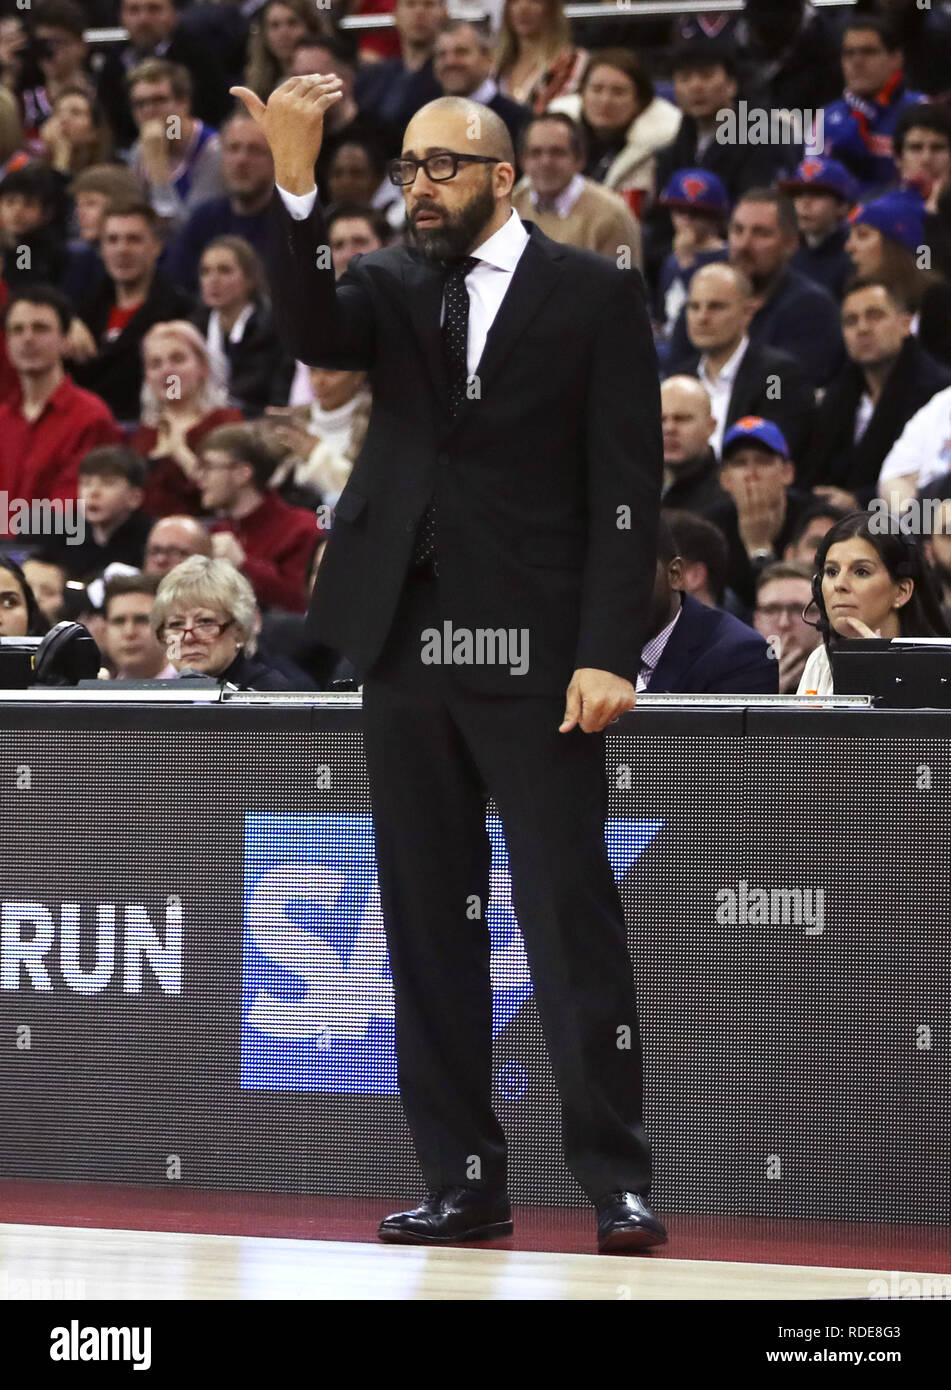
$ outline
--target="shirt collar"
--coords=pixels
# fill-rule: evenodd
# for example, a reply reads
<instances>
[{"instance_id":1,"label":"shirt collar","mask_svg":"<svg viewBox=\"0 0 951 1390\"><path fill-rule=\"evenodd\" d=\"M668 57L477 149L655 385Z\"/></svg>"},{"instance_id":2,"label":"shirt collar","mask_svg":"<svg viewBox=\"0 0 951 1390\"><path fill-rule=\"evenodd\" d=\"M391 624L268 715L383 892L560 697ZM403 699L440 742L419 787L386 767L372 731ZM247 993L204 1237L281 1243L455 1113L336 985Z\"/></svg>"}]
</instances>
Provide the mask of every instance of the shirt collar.
<instances>
[{"instance_id":1,"label":"shirt collar","mask_svg":"<svg viewBox=\"0 0 951 1390\"><path fill-rule=\"evenodd\" d=\"M475 101L484 105L488 105L498 93L498 86L495 80L488 76L470 95L469 100Z\"/></svg>"},{"instance_id":2,"label":"shirt collar","mask_svg":"<svg viewBox=\"0 0 951 1390\"><path fill-rule=\"evenodd\" d=\"M740 343L734 352L721 367L717 379L717 385L727 384L732 385L749 344L749 337L745 334ZM706 377L707 369L708 355L704 354L701 358L699 367L701 375Z\"/></svg>"},{"instance_id":3,"label":"shirt collar","mask_svg":"<svg viewBox=\"0 0 951 1390\"><path fill-rule=\"evenodd\" d=\"M576 173L565 187L553 200L553 205L557 216L561 218L567 218L584 190L585 184L584 178L580 173ZM530 191L531 202L535 208L539 207L540 199L533 187Z\"/></svg>"},{"instance_id":4,"label":"shirt collar","mask_svg":"<svg viewBox=\"0 0 951 1390\"><path fill-rule=\"evenodd\" d=\"M516 211L512 209L509 220L484 242L473 250L472 255L494 267L510 273L514 271L521 255L529 239L528 233Z\"/></svg>"},{"instance_id":5,"label":"shirt collar","mask_svg":"<svg viewBox=\"0 0 951 1390\"><path fill-rule=\"evenodd\" d=\"M47 398L40 413L31 423L36 424L48 411L57 410L66 406L72 383L68 373L65 373L57 386ZM23 409L23 400L22 389L18 389L16 400L18 410L22 417L26 419Z\"/></svg>"},{"instance_id":6,"label":"shirt collar","mask_svg":"<svg viewBox=\"0 0 951 1390\"><path fill-rule=\"evenodd\" d=\"M683 612L684 596L680 594L680 605L673 619L654 637L644 645L641 655L641 669L647 668L652 672L657 666L672 633Z\"/></svg>"}]
</instances>

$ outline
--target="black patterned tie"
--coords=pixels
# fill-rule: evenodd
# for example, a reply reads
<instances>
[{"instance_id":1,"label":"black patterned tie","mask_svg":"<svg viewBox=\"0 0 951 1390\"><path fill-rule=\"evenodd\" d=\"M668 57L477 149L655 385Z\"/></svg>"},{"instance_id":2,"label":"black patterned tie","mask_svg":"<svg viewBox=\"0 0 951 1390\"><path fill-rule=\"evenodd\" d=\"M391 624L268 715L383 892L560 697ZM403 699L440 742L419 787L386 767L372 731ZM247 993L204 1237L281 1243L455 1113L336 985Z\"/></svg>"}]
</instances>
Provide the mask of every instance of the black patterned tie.
<instances>
[{"instance_id":1,"label":"black patterned tie","mask_svg":"<svg viewBox=\"0 0 951 1390\"><path fill-rule=\"evenodd\" d=\"M469 256L447 264L444 291L445 313L441 331L443 355L446 367L450 418L455 418L466 398L468 375L467 357L469 300L464 278L478 262L478 258ZM412 562L413 568L423 568L432 560L434 574L438 572L435 548L435 503L431 501L422 516L417 533Z\"/></svg>"}]
</instances>

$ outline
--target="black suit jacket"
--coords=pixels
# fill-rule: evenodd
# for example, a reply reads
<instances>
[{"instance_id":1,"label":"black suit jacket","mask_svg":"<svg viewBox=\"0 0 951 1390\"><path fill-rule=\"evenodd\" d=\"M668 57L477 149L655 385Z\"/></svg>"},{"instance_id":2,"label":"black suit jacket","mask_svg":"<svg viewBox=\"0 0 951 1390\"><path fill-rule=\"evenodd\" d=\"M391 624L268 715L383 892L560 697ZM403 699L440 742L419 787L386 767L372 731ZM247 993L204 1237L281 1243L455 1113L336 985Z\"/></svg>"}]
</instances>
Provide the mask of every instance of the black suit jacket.
<instances>
[{"instance_id":1,"label":"black suit jacket","mask_svg":"<svg viewBox=\"0 0 951 1390\"><path fill-rule=\"evenodd\" d=\"M814 390L795 358L779 349L750 342L736 375L727 411L727 427L746 416L761 416L778 425L785 437L796 466L810 445L816 408ZM694 353L673 369L670 375L698 375L700 353Z\"/></svg>"},{"instance_id":2,"label":"black suit jacket","mask_svg":"<svg viewBox=\"0 0 951 1390\"><path fill-rule=\"evenodd\" d=\"M663 453L656 359L640 276L592 253L556 243L527 221L529 239L492 326L476 375L480 398L469 398L451 421L439 329L443 289L442 269L402 245L355 257L338 284L317 251L327 241L319 201L307 220L294 221L275 190L273 202L272 291L277 325L293 355L313 365L369 370L374 401L366 441L340 499L309 615L317 638L347 655L362 679L382 650L410 564L420 518L431 497L436 503L440 599L453 629L515 629L528 635L528 670L520 676L501 663L456 666L453 673L467 686L489 692L561 694L576 668L593 666L634 680L654 581Z\"/></svg>"}]
</instances>

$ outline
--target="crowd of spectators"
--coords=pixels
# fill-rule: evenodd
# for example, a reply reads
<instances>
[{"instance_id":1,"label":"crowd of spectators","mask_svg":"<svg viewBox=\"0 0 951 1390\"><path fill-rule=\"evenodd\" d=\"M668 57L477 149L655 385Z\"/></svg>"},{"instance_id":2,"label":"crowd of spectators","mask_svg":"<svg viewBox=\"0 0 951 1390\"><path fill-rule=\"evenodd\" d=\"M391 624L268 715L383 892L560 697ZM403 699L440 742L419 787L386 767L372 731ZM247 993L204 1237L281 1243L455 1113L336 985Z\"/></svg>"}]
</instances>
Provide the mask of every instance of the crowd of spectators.
<instances>
[{"instance_id":1,"label":"crowd of spectators","mask_svg":"<svg viewBox=\"0 0 951 1390\"><path fill-rule=\"evenodd\" d=\"M716 11L645 23L617 3L604 18L570 22L558 0L418 0L216 0L37 0L29 7L3 0L0 32L0 490L7 498L83 507L83 541L15 528L0 531L0 635L40 635L62 617L79 618L93 631L112 679L149 681L199 673L257 689L325 688L353 682L346 658L311 641L304 617L334 508L361 447L372 405L372 381L362 372L313 369L289 356L271 315L267 240L275 173L265 135L228 88L245 84L264 100L288 76L338 73L344 95L328 112L315 178L326 216L333 270L405 236L403 196L386 172L414 112L440 94L471 96L502 117L518 154L513 206L549 236L642 271L663 384L664 507L654 600L637 688L659 692L830 690L829 646L856 636L947 635L951 584L950 508L912 506L951 494L951 4L874 0L816 9L805 0L747 0L743 13ZM342 28L344 16L394 10L393 29ZM879 535L880 500L903 523L898 540Z\"/></svg>"}]
</instances>

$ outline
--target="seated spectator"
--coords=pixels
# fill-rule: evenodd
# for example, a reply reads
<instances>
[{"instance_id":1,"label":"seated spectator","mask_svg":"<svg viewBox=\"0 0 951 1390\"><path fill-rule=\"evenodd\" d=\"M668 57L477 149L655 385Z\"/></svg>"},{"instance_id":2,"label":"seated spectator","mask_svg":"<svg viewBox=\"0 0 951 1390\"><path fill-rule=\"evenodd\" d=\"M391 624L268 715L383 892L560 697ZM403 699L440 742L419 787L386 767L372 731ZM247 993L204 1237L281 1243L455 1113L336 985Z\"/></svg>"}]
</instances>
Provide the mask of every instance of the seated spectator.
<instances>
[{"instance_id":1,"label":"seated spectator","mask_svg":"<svg viewBox=\"0 0 951 1390\"><path fill-rule=\"evenodd\" d=\"M805 111L819 109L835 98L841 86L838 33L835 21L803 0L747 0L746 8L734 35L744 56L757 102L768 109Z\"/></svg>"},{"instance_id":2,"label":"seated spectator","mask_svg":"<svg viewBox=\"0 0 951 1390\"><path fill-rule=\"evenodd\" d=\"M858 275L865 279L881 279L895 289L913 313L912 330L925 350L944 364L951 365L951 286L932 271L920 268L920 257L930 249L925 246L924 205L919 193L909 189L896 191L854 209L850 217L850 231L846 247Z\"/></svg>"},{"instance_id":3,"label":"seated spectator","mask_svg":"<svg viewBox=\"0 0 951 1390\"><path fill-rule=\"evenodd\" d=\"M951 471L951 387L936 393L910 418L886 457L877 484L877 495L887 499L892 510L898 510L907 499L926 489L930 492L933 485Z\"/></svg>"},{"instance_id":4,"label":"seated spectator","mask_svg":"<svg viewBox=\"0 0 951 1390\"><path fill-rule=\"evenodd\" d=\"M151 519L142 509L146 468L142 458L124 444L95 448L84 457L79 469L79 499L83 506L84 538L79 545L64 544L59 549L69 577L87 584L102 575L109 564L117 563L138 569L142 566L145 543L151 528Z\"/></svg>"},{"instance_id":5,"label":"seated spectator","mask_svg":"<svg viewBox=\"0 0 951 1390\"><path fill-rule=\"evenodd\" d=\"M98 94L120 149L127 151L138 135L129 100L127 76L133 68L149 59L161 57L162 61L186 67L192 80L194 92L194 115L215 129L230 107L229 83L217 53L180 23L183 16L172 0L120 0L119 22L129 35L125 42L110 44L98 73Z\"/></svg>"},{"instance_id":6,"label":"seated spectator","mask_svg":"<svg viewBox=\"0 0 951 1390\"><path fill-rule=\"evenodd\" d=\"M387 244L390 238L390 229L384 216L380 211L367 205L340 203L328 211L325 221L335 278L339 278L343 274L354 255L376 250Z\"/></svg>"},{"instance_id":7,"label":"seated spectator","mask_svg":"<svg viewBox=\"0 0 951 1390\"><path fill-rule=\"evenodd\" d=\"M272 91L292 74L292 65L296 46L303 40L329 38L329 24L320 23L323 17L305 0L268 0L255 11L250 28L245 83L266 103Z\"/></svg>"},{"instance_id":8,"label":"seated spectator","mask_svg":"<svg viewBox=\"0 0 951 1390\"><path fill-rule=\"evenodd\" d=\"M212 240L221 235L239 236L249 243L263 260L267 249L267 210L274 188L273 161L265 135L243 106L239 106L221 129L221 175L224 195L209 198L195 207L179 231L169 243L163 265L166 272L175 282L190 292L197 290L199 258Z\"/></svg>"},{"instance_id":9,"label":"seated spectator","mask_svg":"<svg viewBox=\"0 0 951 1390\"><path fill-rule=\"evenodd\" d=\"M834 692L830 652L844 641L863 638L951 636L940 606L937 588L930 574L920 543L912 537L880 529L869 512L852 512L828 531L817 550L814 601L819 614L817 627L822 641L808 658L797 693L825 695Z\"/></svg>"},{"instance_id":10,"label":"seated spectator","mask_svg":"<svg viewBox=\"0 0 951 1390\"><path fill-rule=\"evenodd\" d=\"M37 138L44 124L53 114L55 104L64 91L79 84L87 90L93 90L87 66L88 55L84 35L89 22L83 8L72 0L41 0L32 10L32 55L35 59L36 67L31 66L25 75L26 83L19 86L19 97L26 133L30 139Z\"/></svg>"},{"instance_id":11,"label":"seated spectator","mask_svg":"<svg viewBox=\"0 0 951 1390\"><path fill-rule=\"evenodd\" d=\"M247 576L262 607L276 606L292 612L305 610L308 571L320 532L314 512L288 505L269 486L276 456L251 426L225 426L206 437L201 447L199 474L204 508L217 518L211 525L213 552L216 558L228 560Z\"/></svg>"},{"instance_id":12,"label":"seated spectator","mask_svg":"<svg viewBox=\"0 0 951 1390\"><path fill-rule=\"evenodd\" d=\"M656 155L673 141L681 126L681 114L672 103L656 94L651 78L634 53L627 48L608 48L594 51L577 93L558 97L547 109L569 115L580 124L586 151L585 176L624 196L634 214L639 217L644 198L654 187Z\"/></svg>"},{"instance_id":13,"label":"seated spectator","mask_svg":"<svg viewBox=\"0 0 951 1390\"><path fill-rule=\"evenodd\" d=\"M887 20L874 16L857 15L847 20L843 30L841 54L845 90L841 98L827 106L822 114L823 147L817 151L843 163L858 181L861 197L871 198L893 186L896 180L893 159L892 136L901 113L907 106L925 100L920 93L908 90L903 77L901 49Z\"/></svg>"},{"instance_id":14,"label":"seated spectator","mask_svg":"<svg viewBox=\"0 0 951 1390\"><path fill-rule=\"evenodd\" d=\"M305 507L334 506L348 479L364 441L369 421L371 397L365 373L321 368L307 368L313 403L308 406L271 407L266 414L264 438L272 437L289 455L280 462L272 475L271 484L288 502Z\"/></svg>"},{"instance_id":15,"label":"seated spectator","mask_svg":"<svg viewBox=\"0 0 951 1390\"><path fill-rule=\"evenodd\" d=\"M726 429L742 417L767 414L778 425L798 458L811 437L815 412L813 388L793 356L750 338L750 324L755 305L752 286L744 273L729 265L712 264L697 271L691 282L686 307L687 333L693 352L675 368L677 375L696 375L709 393L716 427L711 443L719 454Z\"/></svg>"},{"instance_id":16,"label":"seated spectator","mask_svg":"<svg viewBox=\"0 0 951 1390\"><path fill-rule=\"evenodd\" d=\"M105 625L104 655L113 669L115 680L163 680L176 679L179 673L167 658L165 648L156 635L151 624L151 613L160 581L159 576L141 573L132 575L117 575L106 582L103 606Z\"/></svg>"},{"instance_id":17,"label":"seated spectator","mask_svg":"<svg viewBox=\"0 0 951 1390\"><path fill-rule=\"evenodd\" d=\"M338 144L327 170L327 188L330 205L335 206L339 203L359 203L372 204L382 194L391 202L390 192L394 187L386 175L385 160L381 152L367 140L354 139Z\"/></svg>"},{"instance_id":18,"label":"seated spectator","mask_svg":"<svg viewBox=\"0 0 951 1390\"><path fill-rule=\"evenodd\" d=\"M493 41L487 30L479 23L463 19L451 19L442 24L436 36L433 53L433 73L442 95L463 96L487 106L501 118L509 131L514 149L518 149L523 128L530 114L526 106L502 94L492 73L493 61Z\"/></svg>"},{"instance_id":19,"label":"seated spectator","mask_svg":"<svg viewBox=\"0 0 951 1390\"><path fill-rule=\"evenodd\" d=\"M561 0L505 0L495 55L493 71L500 92L539 115L553 100L577 91L588 61L587 51L574 47L569 24ZM396 13L399 17L401 5L399 0Z\"/></svg>"},{"instance_id":20,"label":"seated spectator","mask_svg":"<svg viewBox=\"0 0 951 1390\"><path fill-rule=\"evenodd\" d=\"M67 572L58 551L47 545L32 551L23 562L23 573L33 592L42 613L52 627L65 616Z\"/></svg>"},{"instance_id":21,"label":"seated spectator","mask_svg":"<svg viewBox=\"0 0 951 1390\"><path fill-rule=\"evenodd\" d=\"M101 252L107 279L77 302L77 312L88 330L90 342L82 361L73 356L76 382L101 396L121 423L131 424L139 419L143 374L141 347L147 334L155 323L186 318L192 308L191 300L155 267L161 250L155 211L146 203L112 204L104 217L101 239Z\"/></svg>"},{"instance_id":22,"label":"seated spectator","mask_svg":"<svg viewBox=\"0 0 951 1390\"><path fill-rule=\"evenodd\" d=\"M690 282L696 272L708 264L727 261L728 253L725 231L730 212L729 201L721 180L706 171L689 169L677 172L662 191L658 203L670 213L674 231L672 250L660 270L657 295L660 348L668 342L687 301Z\"/></svg>"},{"instance_id":23,"label":"seated spectator","mask_svg":"<svg viewBox=\"0 0 951 1390\"><path fill-rule=\"evenodd\" d=\"M433 57L436 35L448 16L444 0L395 0L394 17L400 44L400 56L362 65L355 73L351 63L348 75L353 82L352 94L361 113L370 118L384 131L384 151L387 156L397 155L406 124L420 107L441 94L433 69Z\"/></svg>"},{"instance_id":24,"label":"seated spectator","mask_svg":"<svg viewBox=\"0 0 951 1390\"><path fill-rule=\"evenodd\" d=\"M140 189L133 174L122 166L114 164L101 164L84 170L70 182L69 191L74 207L74 228L79 239L84 245L98 247L101 237L106 213L112 203L140 201Z\"/></svg>"},{"instance_id":25,"label":"seated spectator","mask_svg":"<svg viewBox=\"0 0 951 1390\"><path fill-rule=\"evenodd\" d=\"M663 502L664 508L672 508L708 516L712 508L722 508L730 500L719 485L717 457L709 442L716 428L709 393L694 376L671 376L661 385L661 405L664 457Z\"/></svg>"},{"instance_id":26,"label":"seated spectator","mask_svg":"<svg viewBox=\"0 0 951 1390\"><path fill-rule=\"evenodd\" d=\"M109 162L113 156L113 137L93 91L86 82L75 82L61 88L54 101L52 113L42 125L39 134L47 162L57 173L72 177L91 167Z\"/></svg>"},{"instance_id":27,"label":"seated spectator","mask_svg":"<svg viewBox=\"0 0 951 1390\"><path fill-rule=\"evenodd\" d=\"M751 416L739 420L725 434L721 458L720 484L730 495L736 509L736 527L748 560L751 580L738 576L734 587L745 600L760 569L782 557L800 516L812 499L811 494L794 485L795 469L786 440L775 424L760 417Z\"/></svg>"},{"instance_id":28,"label":"seated spectator","mask_svg":"<svg viewBox=\"0 0 951 1390\"><path fill-rule=\"evenodd\" d=\"M75 177L68 187L74 206L71 229L76 234L67 243L63 269L59 284L62 291L73 302L77 302L96 288L101 291L107 276L100 252L100 240L107 207L114 201L128 203L140 200L140 187L134 176L125 167L109 164L99 164L86 169Z\"/></svg>"},{"instance_id":29,"label":"seated spectator","mask_svg":"<svg viewBox=\"0 0 951 1390\"><path fill-rule=\"evenodd\" d=\"M4 324L10 358L19 380L16 397L0 406L0 487L12 498L76 501L80 461L92 448L117 442L122 435L106 404L95 395L77 386L62 366L71 311L59 292L48 286L38 285L11 298L4 309Z\"/></svg>"},{"instance_id":30,"label":"seated spectator","mask_svg":"<svg viewBox=\"0 0 951 1390\"><path fill-rule=\"evenodd\" d=\"M252 247L239 237L225 236L214 239L203 253L200 265L201 306L193 319L206 340L210 357L224 359L228 365L228 401L248 419L261 415L267 406L286 403L296 363L280 345L267 299L265 270Z\"/></svg>"},{"instance_id":31,"label":"seated spectator","mask_svg":"<svg viewBox=\"0 0 951 1390\"><path fill-rule=\"evenodd\" d=\"M49 629L48 623L20 566L11 557L0 555L0 638L11 637L40 637L45 635Z\"/></svg>"},{"instance_id":32,"label":"seated spectator","mask_svg":"<svg viewBox=\"0 0 951 1390\"><path fill-rule=\"evenodd\" d=\"M277 670L255 658L258 615L253 589L247 579L228 561L195 556L178 565L161 579L152 609L151 625L169 660L180 675L206 675L244 690L291 690L294 683Z\"/></svg>"},{"instance_id":33,"label":"seated spectator","mask_svg":"<svg viewBox=\"0 0 951 1390\"><path fill-rule=\"evenodd\" d=\"M726 44L701 40L678 45L671 59L676 104L682 114L681 124L671 142L657 153L654 188L663 190L678 170L701 168L719 177L732 205L750 188L770 185L785 159L775 147L721 142L715 137L723 112L737 110L738 90L737 60L733 50ZM656 204L646 216L648 278L651 284L671 248L672 227L668 211Z\"/></svg>"},{"instance_id":34,"label":"seated spectator","mask_svg":"<svg viewBox=\"0 0 951 1390\"><path fill-rule=\"evenodd\" d=\"M709 607L724 607L729 559L727 542L720 528L696 513L664 508L663 516L671 531L676 551L682 562L682 591Z\"/></svg>"},{"instance_id":35,"label":"seated spectator","mask_svg":"<svg viewBox=\"0 0 951 1390\"><path fill-rule=\"evenodd\" d=\"M781 561L766 566L757 577L753 627L766 639L778 665L779 694L789 694L797 691L809 655L815 648L819 639L816 628L802 617L812 602L812 567L806 564Z\"/></svg>"},{"instance_id":36,"label":"seated spectator","mask_svg":"<svg viewBox=\"0 0 951 1390\"><path fill-rule=\"evenodd\" d=\"M951 16L945 4L935 5L917 0L874 0L876 9L887 18L903 54L903 69L907 80L913 88L933 98L944 98L948 92L951 67Z\"/></svg>"},{"instance_id":37,"label":"seated spectator","mask_svg":"<svg viewBox=\"0 0 951 1390\"><path fill-rule=\"evenodd\" d=\"M792 197L802 242L790 262L792 269L804 275L840 299L846 283L853 273L853 266L845 248L849 232L848 215L857 198L857 185L845 166L833 160L816 157L803 160L792 175L780 181L780 188Z\"/></svg>"},{"instance_id":38,"label":"seated spectator","mask_svg":"<svg viewBox=\"0 0 951 1390\"><path fill-rule=\"evenodd\" d=\"M749 328L751 341L790 353L816 386L824 386L843 362L843 349L836 301L819 286L790 266L799 244L798 225L793 204L784 193L768 189L747 191L734 208L729 231L730 263L748 275L758 304Z\"/></svg>"},{"instance_id":39,"label":"seated spectator","mask_svg":"<svg viewBox=\"0 0 951 1390\"><path fill-rule=\"evenodd\" d=\"M793 564L804 564L812 575L816 552L822 538L830 528L851 510L851 506L841 506L828 501L822 494L833 489L815 489L812 500L799 512L796 522L789 535L783 554L783 561Z\"/></svg>"},{"instance_id":40,"label":"seated spectator","mask_svg":"<svg viewBox=\"0 0 951 1390\"><path fill-rule=\"evenodd\" d=\"M761 636L731 614L710 608L683 591L684 564L676 549L669 526L662 517L659 528L657 568L646 639L641 654L636 690L657 693L777 693L777 662L770 659L768 646Z\"/></svg>"},{"instance_id":41,"label":"seated spectator","mask_svg":"<svg viewBox=\"0 0 951 1390\"><path fill-rule=\"evenodd\" d=\"M404 128L391 129L377 111L359 104L354 94L355 71L352 63L338 43L333 40L305 39L296 46L292 66L292 76L325 75L335 74L341 78L341 97L325 112L321 147L315 168L315 179L323 202L330 202L328 172L340 146L354 142L365 143L379 150L385 156L389 150L399 153ZM435 98L439 94L429 66L427 88ZM383 69L387 64L378 64L373 70ZM425 0L430 7L437 0Z\"/></svg>"},{"instance_id":42,"label":"seated spectator","mask_svg":"<svg viewBox=\"0 0 951 1390\"><path fill-rule=\"evenodd\" d=\"M552 240L595 251L620 265L641 267L641 231L623 199L583 175L584 149L581 134L575 123L567 115L547 114L531 118L525 129L519 158L525 174L512 192L512 206L521 218L534 221Z\"/></svg>"},{"instance_id":43,"label":"seated spectator","mask_svg":"<svg viewBox=\"0 0 951 1390\"><path fill-rule=\"evenodd\" d=\"M55 284L61 276L64 259L64 242L62 181L51 171L38 165L30 164L7 174L0 183L0 274L11 291L36 282Z\"/></svg>"},{"instance_id":44,"label":"seated spectator","mask_svg":"<svg viewBox=\"0 0 951 1390\"><path fill-rule=\"evenodd\" d=\"M198 449L205 436L221 425L241 421L241 413L228 405L224 363L210 355L205 339L195 325L178 319L154 325L143 341L142 350L145 384L142 394L141 423L129 440L131 447L150 461L145 487L144 509L154 518L181 513L196 515L202 512L201 487L198 477Z\"/></svg>"},{"instance_id":45,"label":"seated spectator","mask_svg":"<svg viewBox=\"0 0 951 1390\"><path fill-rule=\"evenodd\" d=\"M931 358L910 333L912 317L896 291L883 281L859 280L847 291L842 304L842 329L849 360L829 385L821 406L810 449L801 463L801 480L808 484L832 485L850 494L853 507L871 500L885 459L909 419L939 391L951 385L951 372Z\"/></svg>"},{"instance_id":46,"label":"seated spectator","mask_svg":"<svg viewBox=\"0 0 951 1390\"><path fill-rule=\"evenodd\" d=\"M148 536L145 547L143 569L146 574L163 575L178 564L194 555L200 555L210 559L212 552L211 537L206 527L192 516L174 516L163 517L155 522Z\"/></svg>"},{"instance_id":47,"label":"seated spectator","mask_svg":"<svg viewBox=\"0 0 951 1390\"><path fill-rule=\"evenodd\" d=\"M925 199L926 213L931 216L937 213L939 196L948 186L951 175L951 113L947 106L930 103L919 103L904 108L896 124L893 139L893 154L899 180L903 186L915 186ZM926 229L932 224L926 219Z\"/></svg>"},{"instance_id":48,"label":"seated spectator","mask_svg":"<svg viewBox=\"0 0 951 1390\"><path fill-rule=\"evenodd\" d=\"M216 131L191 115L192 85L187 68L159 59L151 59L133 68L127 79L131 107L140 135L129 154L129 167L141 183L144 193L161 222L165 236L179 229L193 209L224 192L221 170L221 141Z\"/></svg>"}]
</instances>

